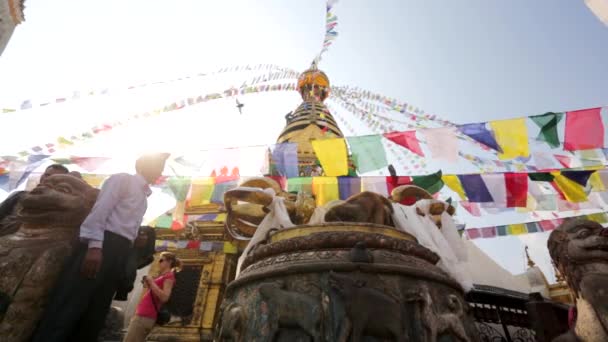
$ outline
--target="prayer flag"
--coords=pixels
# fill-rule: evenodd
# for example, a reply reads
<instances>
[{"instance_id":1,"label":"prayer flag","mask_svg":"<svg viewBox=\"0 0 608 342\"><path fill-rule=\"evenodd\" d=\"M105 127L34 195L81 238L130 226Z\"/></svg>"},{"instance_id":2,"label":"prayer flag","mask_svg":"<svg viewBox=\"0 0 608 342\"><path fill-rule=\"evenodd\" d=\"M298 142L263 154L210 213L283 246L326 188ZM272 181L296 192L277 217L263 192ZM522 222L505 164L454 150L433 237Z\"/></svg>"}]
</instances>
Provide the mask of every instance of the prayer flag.
<instances>
[{"instance_id":1,"label":"prayer flag","mask_svg":"<svg viewBox=\"0 0 608 342\"><path fill-rule=\"evenodd\" d=\"M9 174L4 174L0 175L0 189L1 189L6 192L10 191L9 188Z\"/></svg>"},{"instance_id":2,"label":"prayer flag","mask_svg":"<svg viewBox=\"0 0 608 342\"><path fill-rule=\"evenodd\" d=\"M563 194L566 200L570 202L583 202L587 201L587 196L584 189L582 185L557 172L553 172L552 174L554 177L554 181L556 185Z\"/></svg>"},{"instance_id":3,"label":"prayer flag","mask_svg":"<svg viewBox=\"0 0 608 342\"><path fill-rule=\"evenodd\" d=\"M516 119L495 121L489 123L495 134L495 137L502 151L498 155L501 160L513 159L521 156L526 157L530 154L529 153L527 127L524 118L520 118Z\"/></svg>"},{"instance_id":4,"label":"prayer flag","mask_svg":"<svg viewBox=\"0 0 608 342\"><path fill-rule=\"evenodd\" d=\"M171 228L171 227L173 220L172 216L168 215L162 215L156 219L155 227L160 228L164 228L166 229Z\"/></svg>"},{"instance_id":5,"label":"prayer flag","mask_svg":"<svg viewBox=\"0 0 608 342\"><path fill-rule=\"evenodd\" d=\"M470 214L475 217L479 217L481 216L481 212L478 203L474 203L467 201L459 201L460 205Z\"/></svg>"},{"instance_id":6,"label":"prayer flag","mask_svg":"<svg viewBox=\"0 0 608 342\"><path fill-rule=\"evenodd\" d=\"M356 159L357 168L360 173L364 173L382 168L388 165L384 147L381 140L383 136L377 135L369 135L365 136L347 137L351 152Z\"/></svg>"},{"instance_id":7,"label":"prayer flag","mask_svg":"<svg viewBox=\"0 0 608 342\"><path fill-rule=\"evenodd\" d=\"M338 181L336 177L313 177L313 193L315 196L317 206L321 206L331 201L335 200L340 199Z\"/></svg>"},{"instance_id":8,"label":"prayer flag","mask_svg":"<svg viewBox=\"0 0 608 342\"><path fill-rule=\"evenodd\" d=\"M525 224L528 233L536 233L541 231L541 229L539 226L538 222L529 222Z\"/></svg>"},{"instance_id":9,"label":"prayer flag","mask_svg":"<svg viewBox=\"0 0 608 342\"><path fill-rule=\"evenodd\" d=\"M297 154L298 144L296 143L282 143L274 145L274 148L272 152L272 159L275 165L276 171L278 175L289 178L298 177L299 173L298 166L298 158Z\"/></svg>"},{"instance_id":10,"label":"prayer flag","mask_svg":"<svg viewBox=\"0 0 608 342\"><path fill-rule=\"evenodd\" d=\"M579 184L584 187L586 187L589 179L591 175L596 171L592 170L586 170L584 171L562 171L561 174L571 180Z\"/></svg>"},{"instance_id":11,"label":"prayer flag","mask_svg":"<svg viewBox=\"0 0 608 342\"><path fill-rule=\"evenodd\" d=\"M485 228L480 228L481 237L484 238L491 238L496 237L497 233L496 231L496 227L483 227Z\"/></svg>"},{"instance_id":12,"label":"prayer flag","mask_svg":"<svg viewBox=\"0 0 608 342\"><path fill-rule=\"evenodd\" d=\"M188 249L192 249L199 250L201 242L198 240L191 240L187 242L186 248Z\"/></svg>"},{"instance_id":13,"label":"prayer flag","mask_svg":"<svg viewBox=\"0 0 608 342\"><path fill-rule=\"evenodd\" d=\"M586 218L592 221L602 224L608 223L608 220L606 216L606 213L602 212L599 213L589 214Z\"/></svg>"},{"instance_id":14,"label":"prayer flag","mask_svg":"<svg viewBox=\"0 0 608 342\"><path fill-rule=\"evenodd\" d=\"M505 185L507 193L506 196L507 203L507 207L526 207L527 203L528 183L528 175L525 173L504 173L505 181Z\"/></svg>"},{"instance_id":15,"label":"prayer flag","mask_svg":"<svg viewBox=\"0 0 608 342\"><path fill-rule=\"evenodd\" d=\"M489 173L480 175L487 189L491 196L492 201L488 203L484 203L488 206L482 205L483 208L493 209L492 208L507 208L507 191L505 182L505 178L503 174L495 173Z\"/></svg>"},{"instance_id":16,"label":"prayer flag","mask_svg":"<svg viewBox=\"0 0 608 342\"><path fill-rule=\"evenodd\" d=\"M424 156L423 152L416 137L416 131L412 131L396 132L385 133L384 137L393 142L408 149L412 152L420 156Z\"/></svg>"},{"instance_id":17,"label":"prayer flag","mask_svg":"<svg viewBox=\"0 0 608 342\"><path fill-rule=\"evenodd\" d=\"M469 239L476 239L481 237L481 234L480 229L476 228L471 228L473 229L467 229L465 230Z\"/></svg>"},{"instance_id":18,"label":"prayer flag","mask_svg":"<svg viewBox=\"0 0 608 342\"><path fill-rule=\"evenodd\" d=\"M472 123L458 126L459 130L464 134L470 137L476 141L485 145L495 150L499 151L500 147L496 141L494 136L491 131L486 128L486 123Z\"/></svg>"},{"instance_id":19,"label":"prayer flag","mask_svg":"<svg viewBox=\"0 0 608 342\"><path fill-rule=\"evenodd\" d=\"M461 200L467 200L464 190L461 185L460 181L456 175L443 175L442 178L443 181L448 187L459 195Z\"/></svg>"},{"instance_id":20,"label":"prayer flag","mask_svg":"<svg viewBox=\"0 0 608 342\"><path fill-rule=\"evenodd\" d=\"M292 193L305 192L312 194L312 181L313 181L312 177L298 177L294 178L289 178L287 181L287 191Z\"/></svg>"},{"instance_id":21,"label":"prayer flag","mask_svg":"<svg viewBox=\"0 0 608 342\"><path fill-rule=\"evenodd\" d=\"M216 183L211 197L211 202L216 203L223 204L224 202L224 195L226 191L236 188L238 185L238 181L234 180L235 181L229 181L220 183Z\"/></svg>"},{"instance_id":22,"label":"prayer flag","mask_svg":"<svg viewBox=\"0 0 608 342\"><path fill-rule=\"evenodd\" d=\"M389 196L387 183L386 181L386 177L377 177L373 176L371 177L365 177L361 178L361 192L366 191L370 191L385 196Z\"/></svg>"},{"instance_id":23,"label":"prayer flag","mask_svg":"<svg viewBox=\"0 0 608 342\"><path fill-rule=\"evenodd\" d=\"M190 206L194 207L199 206L210 203L210 202L215 186L214 178L209 177L207 178L197 178L192 181L190 201Z\"/></svg>"},{"instance_id":24,"label":"prayer flag","mask_svg":"<svg viewBox=\"0 0 608 342\"><path fill-rule=\"evenodd\" d=\"M508 232L508 226L504 225L501 225L496 227L497 231L497 235L500 236L505 236L509 235Z\"/></svg>"},{"instance_id":25,"label":"prayer flag","mask_svg":"<svg viewBox=\"0 0 608 342\"><path fill-rule=\"evenodd\" d=\"M567 112L566 119L564 150L580 150L598 148L602 148L604 144L604 127L601 115L601 108L594 108L590 109Z\"/></svg>"},{"instance_id":26,"label":"prayer flag","mask_svg":"<svg viewBox=\"0 0 608 342\"><path fill-rule=\"evenodd\" d=\"M324 174L329 177L338 176L343 176L348 174L347 148L343 138L334 138L332 139L312 140L312 145L315 153L323 168Z\"/></svg>"},{"instance_id":27,"label":"prayer flag","mask_svg":"<svg viewBox=\"0 0 608 342\"><path fill-rule=\"evenodd\" d=\"M601 171L606 171L604 170L599 170L595 172L590 176L588 181L591 187L592 191L597 192L607 191L606 190L606 188L601 178Z\"/></svg>"},{"instance_id":28,"label":"prayer flag","mask_svg":"<svg viewBox=\"0 0 608 342\"><path fill-rule=\"evenodd\" d=\"M357 177L338 177L339 194L340 200L344 200L356 194L361 192L361 179Z\"/></svg>"},{"instance_id":29,"label":"prayer flag","mask_svg":"<svg viewBox=\"0 0 608 342\"><path fill-rule=\"evenodd\" d=\"M537 137L538 140L545 141L550 147L554 148L560 146L560 143L558 135L557 126L563 117L563 113L549 112L541 115L531 116L530 119L536 124L540 127L540 131Z\"/></svg>"},{"instance_id":30,"label":"prayer flag","mask_svg":"<svg viewBox=\"0 0 608 342\"><path fill-rule=\"evenodd\" d=\"M456 162L458 158L458 140L453 127L442 127L440 128L424 129L420 131L425 135L427 145L429 148L434 159L435 158L445 160L452 163Z\"/></svg>"},{"instance_id":31,"label":"prayer flag","mask_svg":"<svg viewBox=\"0 0 608 342\"><path fill-rule=\"evenodd\" d=\"M111 158L97 157L71 157L72 162L88 172L93 172L102 166L106 162Z\"/></svg>"},{"instance_id":32,"label":"prayer flag","mask_svg":"<svg viewBox=\"0 0 608 342\"><path fill-rule=\"evenodd\" d=\"M492 196L490 194L483 180L479 174L471 174L467 175L457 175L465 192L469 201L472 202L493 202Z\"/></svg>"},{"instance_id":33,"label":"prayer flag","mask_svg":"<svg viewBox=\"0 0 608 342\"><path fill-rule=\"evenodd\" d=\"M525 224L520 224L512 224L508 226L508 231L509 235L519 235L524 234L528 232Z\"/></svg>"},{"instance_id":34,"label":"prayer flag","mask_svg":"<svg viewBox=\"0 0 608 342\"><path fill-rule=\"evenodd\" d=\"M391 194L394 188L395 188L402 185L408 185L412 183L412 177L406 176L387 176L386 178L387 190L389 194Z\"/></svg>"},{"instance_id":35,"label":"prayer flag","mask_svg":"<svg viewBox=\"0 0 608 342\"><path fill-rule=\"evenodd\" d=\"M191 179L188 177L171 177L168 181L168 185L176 200L179 202L185 201L185 200L190 189Z\"/></svg>"},{"instance_id":36,"label":"prayer flag","mask_svg":"<svg viewBox=\"0 0 608 342\"><path fill-rule=\"evenodd\" d=\"M413 184L422 188L432 194L439 192L444 184L442 180L442 173L440 169L438 172L429 175L421 176L413 176L412 179Z\"/></svg>"},{"instance_id":37,"label":"prayer flag","mask_svg":"<svg viewBox=\"0 0 608 342\"><path fill-rule=\"evenodd\" d=\"M223 252L226 254L237 254L238 252L237 246L230 242L224 242L223 247Z\"/></svg>"}]
</instances>

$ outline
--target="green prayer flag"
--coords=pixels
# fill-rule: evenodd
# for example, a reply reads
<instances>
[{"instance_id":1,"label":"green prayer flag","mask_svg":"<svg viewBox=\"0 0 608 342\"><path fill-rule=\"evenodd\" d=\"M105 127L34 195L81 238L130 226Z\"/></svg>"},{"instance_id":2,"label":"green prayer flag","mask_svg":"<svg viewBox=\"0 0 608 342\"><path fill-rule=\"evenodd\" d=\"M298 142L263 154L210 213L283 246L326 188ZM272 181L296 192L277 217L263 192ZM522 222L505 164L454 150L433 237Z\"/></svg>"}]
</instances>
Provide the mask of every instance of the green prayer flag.
<instances>
[{"instance_id":1,"label":"green prayer flag","mask_svg":"<svg viewBox=\"0 0 608 342\"><path fill-rule=\"evenodd\" d=\"M545 141L550 146L554 148L560 146L557 128L558 123L560 122L563 116L563 113L549 112L541 115L531 116L532 121L538 125L541 129L537 137L538 140Z\"/></svg>"},{"instance_id":2,"label":"green prayer flag","mask_svg":"<svg viewBox=\"0 0 608 342\"><path fill-rule=\"evenodd\" d=\"M412 176L412 182L413 184L422 188L432 194L436 193L442 188L444 184L442 180L442 171L440 170L433 174L422 176Z\"/></svg>"},{"instance_id":3,"label":"green prayer flag","mask_svg":"<svg viewBox=\"0 0 608 342\"><path fill-rule=\"evenodd\" d=\"M528 175L531 180L536 181L540 181L551 182L554 180L554 176L549 173L529 173Z\"/></svg>"},{"instance_id":4,"label":"green prayer flag","mask_svg":"<svg viewBox=\"0 0 608 342\"><path fill-rule=\"evenodd\" d=\"M382 143L382 135L367 135L369 136L348 137L347 140L354 158L352 159L356 161L357 169L361 173L367 172L380 169L388 165L384 147Z\"/></svg>"},{"instance_id":5,"label":"green prayer flag","mask_svg":"<svg viewBox=\"0 0 608 342\"><path fill-rule=\"evenodd\" d=\"M171 227L173 220L172 216L168 215L162 215L156 219L155 227L158 228L164 228L166 229L171 228Z\"/></svg>"},{"instance_id":6,"label":"green prayer flag","mask_svg":"<svg viewBox=\"0 0 608 342\"><path fill-rule=\"evenodd\" d=\"M168 185L173 195L177 201L185 201L185 200L190 188L191 180L189 177L185 177L177 176L178 177L173 177L168 180Z\"/></svg>"},{"instance_id":7,"label":"green prayer flag","mask_svg":"<svg viewBox=\"0 0 608 342\"><path fill-rule=\"evenodd\" d=\"M287 191L290 192L294 192L296 193L301 191L306 192L312 194L312 181L313 181L312 177L297 177L295 178L289 178L287 182Z\"/></svg>"}]
</instances>

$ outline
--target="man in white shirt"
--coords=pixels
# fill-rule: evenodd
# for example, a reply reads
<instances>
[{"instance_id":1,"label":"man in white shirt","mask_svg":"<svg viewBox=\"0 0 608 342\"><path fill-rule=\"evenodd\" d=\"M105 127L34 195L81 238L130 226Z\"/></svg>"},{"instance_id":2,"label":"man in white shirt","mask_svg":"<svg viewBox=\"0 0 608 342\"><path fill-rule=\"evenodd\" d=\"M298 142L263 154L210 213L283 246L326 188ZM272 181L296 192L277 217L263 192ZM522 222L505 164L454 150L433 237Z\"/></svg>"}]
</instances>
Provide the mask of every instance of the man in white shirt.
<instances>
[{"instance_id":1,"label":"man in white shirt","mask_svg":"<svg viewBox=\"0 0 608 342\"><path fill-rule=\"evenodd\" d=\"M32 341L36 342L97 341L97 337L104 325L105 319L115 293L125 273L127 261L147 206L147 198L151 193L149 186L161 176L168 154L141 156L136 163L136 175L122 173L113 175L104 182L96 202L91 212L80 227L80 244L65 265L52 293L45 312Z\"/></svg>"}]
</instances>

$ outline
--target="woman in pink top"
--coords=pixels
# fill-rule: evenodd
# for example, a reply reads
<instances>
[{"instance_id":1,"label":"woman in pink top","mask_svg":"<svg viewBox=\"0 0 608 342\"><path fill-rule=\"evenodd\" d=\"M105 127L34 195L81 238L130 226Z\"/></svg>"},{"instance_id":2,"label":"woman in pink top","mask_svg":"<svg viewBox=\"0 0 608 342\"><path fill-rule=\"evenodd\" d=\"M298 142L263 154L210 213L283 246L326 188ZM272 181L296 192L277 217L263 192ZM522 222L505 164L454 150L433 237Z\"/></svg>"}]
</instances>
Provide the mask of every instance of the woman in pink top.
<instances>
[{"instance_id":1,"label":"woman in pink top","mask_svg":"<svg viewBox=\"0 0 608 342\"><path fill-rule=\"evenodd\" d=\"M163 303L167 302L171 294L175 281L175 276L174 271L181 269L181 262L173 253L167 252L162 252L159 261L159 276L153 279L144 275L143 281L144 287L148 289L141 299L137 307L136 312L130 322L124 342L143 342L151 331L155 325L158 311Z\"/></svg>"}]
</instances>

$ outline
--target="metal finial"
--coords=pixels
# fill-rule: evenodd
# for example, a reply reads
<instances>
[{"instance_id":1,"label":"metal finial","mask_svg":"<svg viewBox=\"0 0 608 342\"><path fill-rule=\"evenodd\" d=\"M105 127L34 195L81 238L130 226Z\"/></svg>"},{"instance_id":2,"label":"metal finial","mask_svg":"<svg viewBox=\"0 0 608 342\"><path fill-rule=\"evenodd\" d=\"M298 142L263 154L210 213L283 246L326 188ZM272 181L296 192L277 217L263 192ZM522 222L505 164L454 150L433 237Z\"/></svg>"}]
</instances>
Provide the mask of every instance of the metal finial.
<instances>
[{"instance_id":1,"label":"metal finial","mask_svg":"<svg viewBox=\"0 0 608 342\"><path fill-rule=\"evenodd\" d=\"M527 261L527 263L530 268L535 266L535 264L532 259L531 260L528 250L529 248L526 244L525 249L525 253Z\"/></svg>"}]
</instances>

